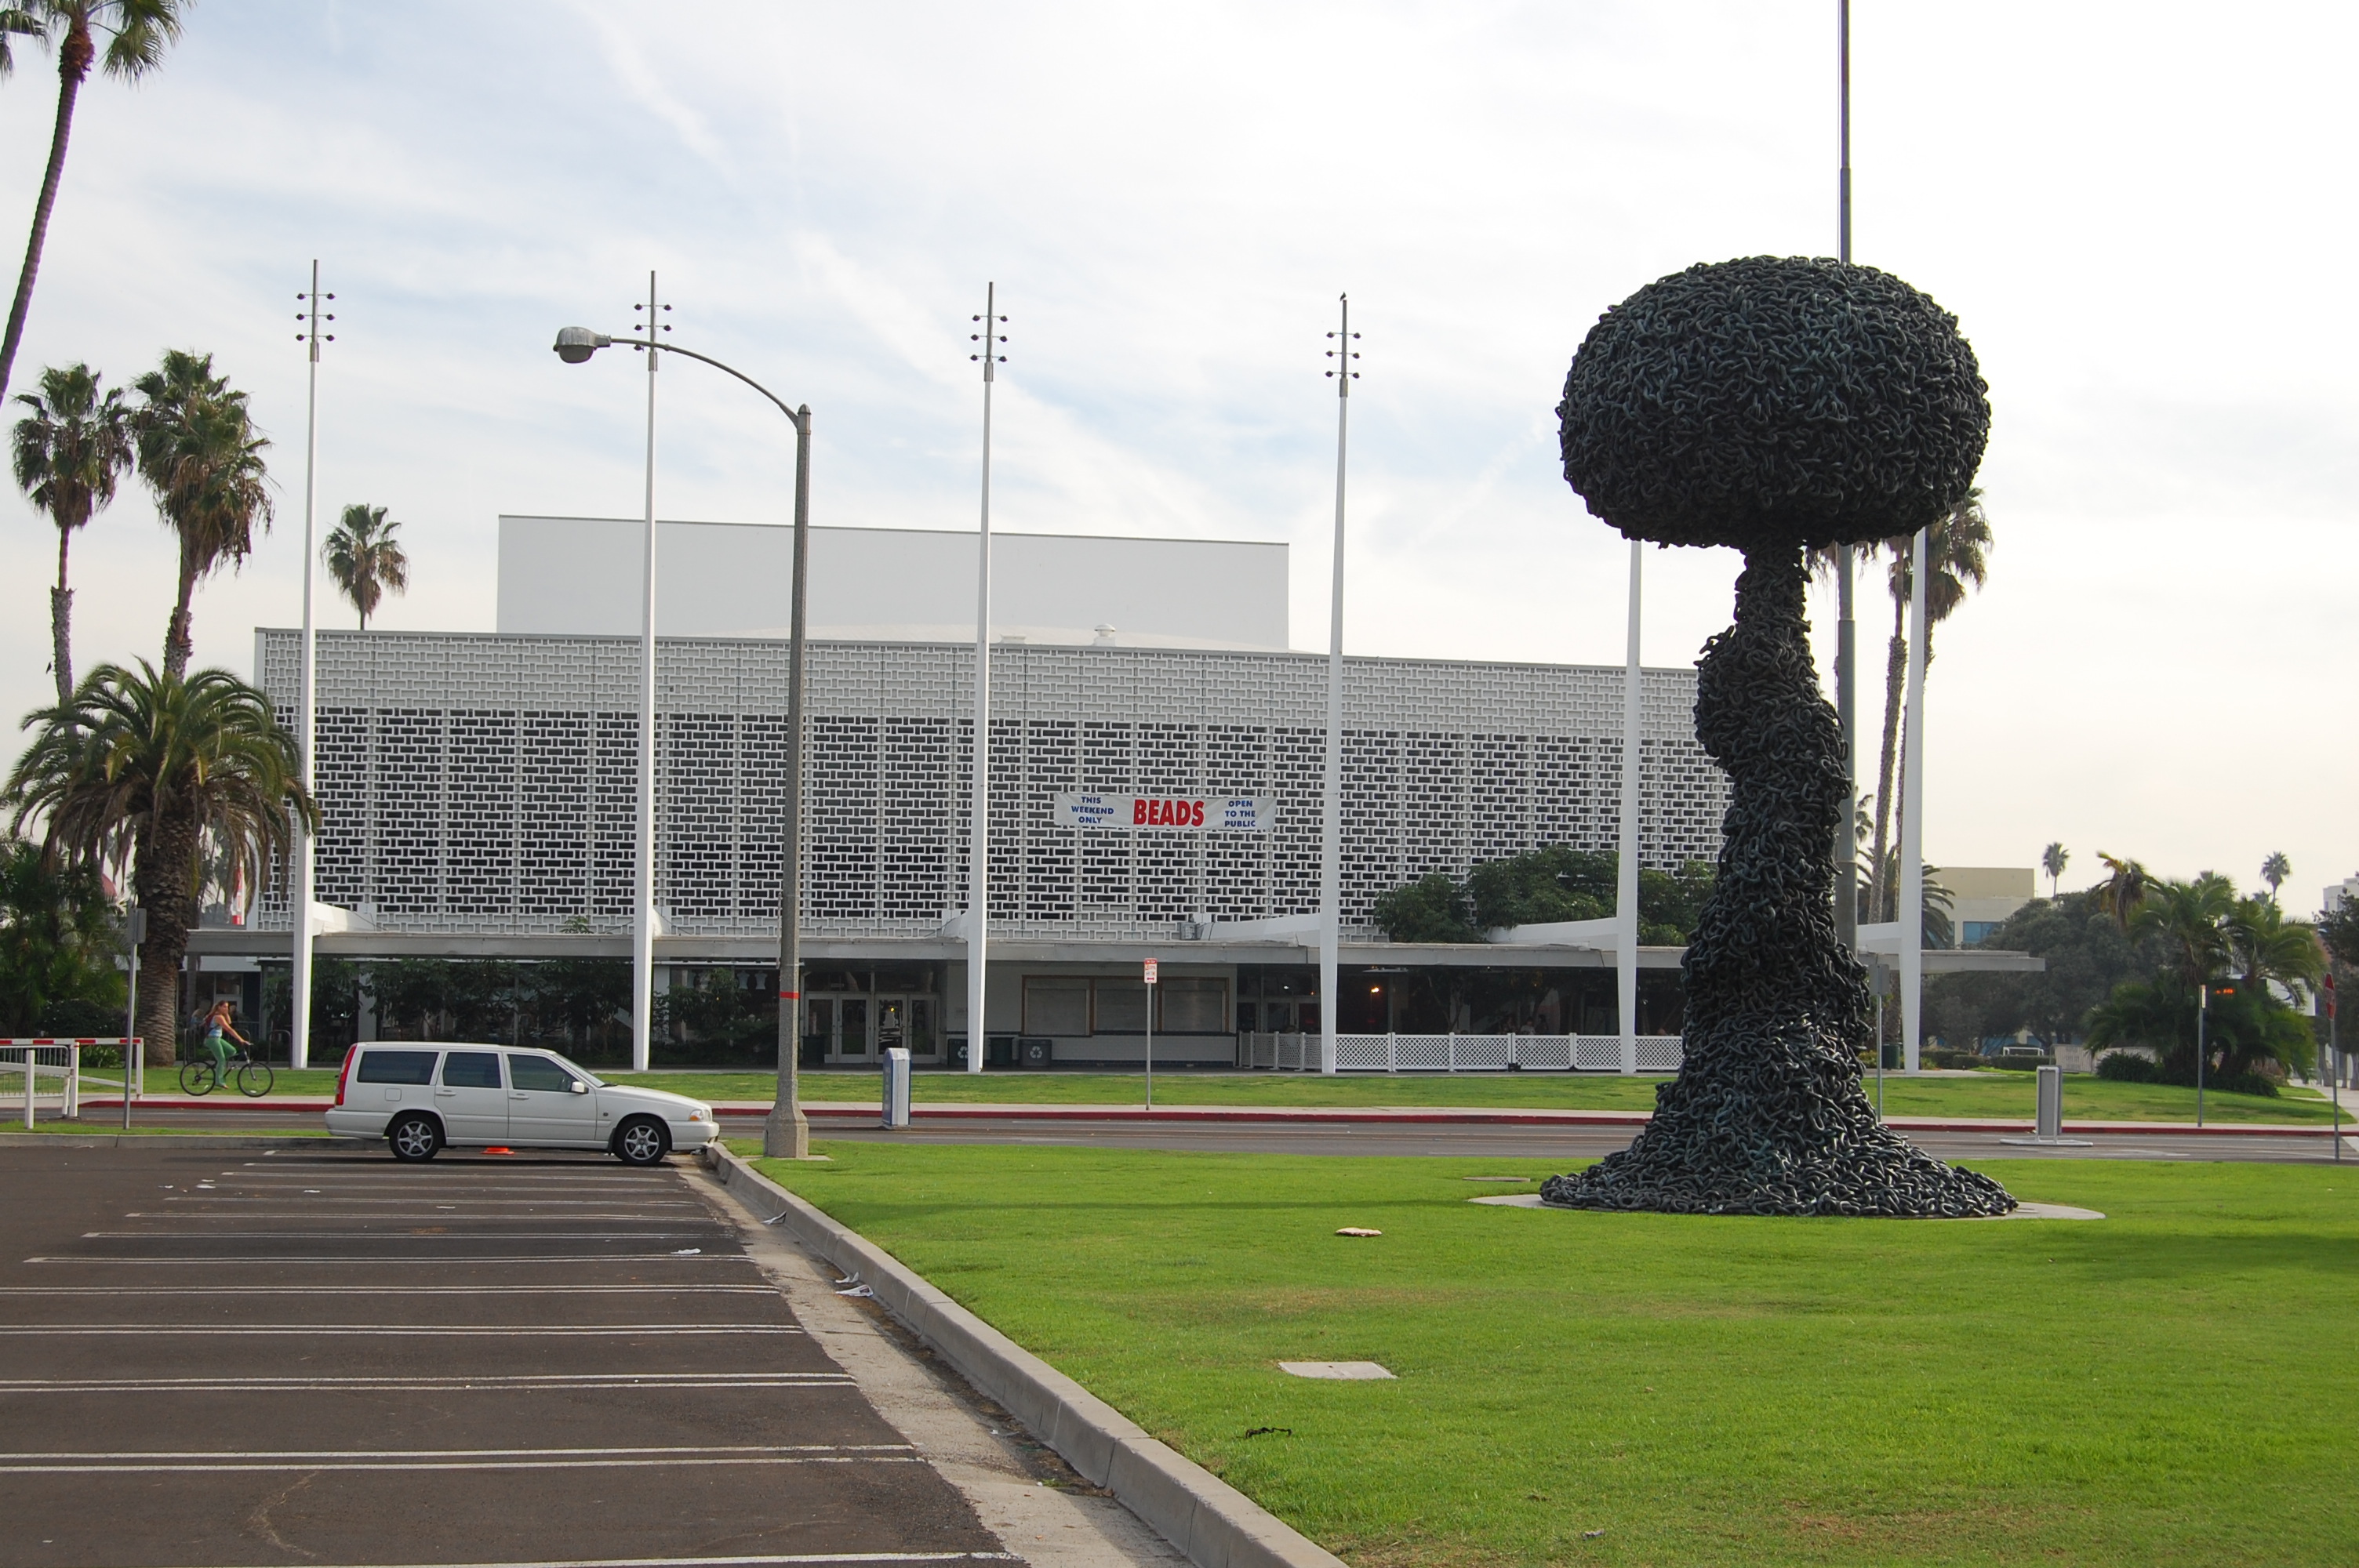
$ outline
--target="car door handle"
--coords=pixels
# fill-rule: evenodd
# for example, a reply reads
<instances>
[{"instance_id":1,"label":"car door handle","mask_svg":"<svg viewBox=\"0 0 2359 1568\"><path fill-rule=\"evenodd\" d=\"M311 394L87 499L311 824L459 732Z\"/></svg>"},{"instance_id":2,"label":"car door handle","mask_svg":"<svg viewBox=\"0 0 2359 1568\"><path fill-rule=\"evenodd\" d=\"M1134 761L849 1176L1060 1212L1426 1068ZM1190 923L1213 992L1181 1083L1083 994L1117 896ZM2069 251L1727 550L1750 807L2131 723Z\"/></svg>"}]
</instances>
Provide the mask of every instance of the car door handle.
<instances>
[{"instance_id":1,"label":"car door handle","mask_svg":"<svg viewBox=\"0 0 2359 1568\"><path fill-rule=\"evenodd\" d=\"M509 1098L513 1100L524 1100L527 1098L527 1095L522 1092L511 1091Z\"/></svg>"},{"instance_id":2,"label":"car door handle","mask_svg":"<svg viewBox=\"0 0 2359 1568\"><path fill-rule=\"evenodd\" d=\"M455 1098L456 1089L442 1087L435 1090L436 1098Z\"/></svg>"}]
</instances>

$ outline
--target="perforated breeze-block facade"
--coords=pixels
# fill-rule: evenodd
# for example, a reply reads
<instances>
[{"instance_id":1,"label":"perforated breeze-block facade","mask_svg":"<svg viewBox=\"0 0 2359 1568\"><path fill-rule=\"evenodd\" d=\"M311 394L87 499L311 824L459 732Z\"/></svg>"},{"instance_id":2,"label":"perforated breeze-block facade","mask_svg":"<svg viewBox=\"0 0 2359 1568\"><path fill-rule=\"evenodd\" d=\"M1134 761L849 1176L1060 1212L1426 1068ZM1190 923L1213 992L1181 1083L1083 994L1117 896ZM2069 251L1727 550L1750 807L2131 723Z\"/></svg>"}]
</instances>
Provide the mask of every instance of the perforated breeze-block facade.
<instances>
[{"instance_id":1,"label":"perforated breeze-block facade","mask_svg":"<svg viewBox=\"0 0 2359 1568\"><path fill-rule=\"evenodd\" d=\"M469 934L628 931L633 849L638 647L635 639L324 632L319 637L319 899L369 914L382 928ZM993 652L990 898L995 930L1007 937L1151 939L1198 915L1239 920L1314 912L1317 904L1326 663L1321 655L1003 644ZM1370 935L1373 901L1403 881L1554 843L1609 850L1616 834L1622 673L1616 669L1381 659L1346 660L1343 917L1347 934ZM808 691L806 931L822 938L929 935L964 899L973 656L971 645L840 642L811 644ZM783 642L665 639L658 658L658 903L674 934L756 935L776 932L787 678ZM1643 681L1642 862L1659 869L1716 854L1727 784L1692 739L1693 673L1648 670ZM1083 830L1052 825L1053 797L1072 791L1256 794L1277 799L1279 827L1267 835ZM297 633L257 633L261 680L289 725L298 698ZM264 925L287 927L283 892L257 912Z\"/></svg>"}]
</instances>

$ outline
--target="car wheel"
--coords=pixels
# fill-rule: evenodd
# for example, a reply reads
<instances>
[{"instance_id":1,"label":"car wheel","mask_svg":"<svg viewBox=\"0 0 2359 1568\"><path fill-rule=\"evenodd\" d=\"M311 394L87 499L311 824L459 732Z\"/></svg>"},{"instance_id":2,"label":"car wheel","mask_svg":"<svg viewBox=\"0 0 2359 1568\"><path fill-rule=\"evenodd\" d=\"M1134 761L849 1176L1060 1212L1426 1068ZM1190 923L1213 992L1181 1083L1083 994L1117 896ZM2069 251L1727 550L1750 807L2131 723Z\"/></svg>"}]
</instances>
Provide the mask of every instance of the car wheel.
<instances>
[{"instance_id":1,"label":"car wheel","mask_svg":"<svg viewBox=\"0 0 2359 1568\"><path fill-rule=\"evenodd\" d=\"M386 1137L393 1154L397 1161L420 1162L431 1160L442 1146L443 1139L440 1126L429 1116L413 1113L401 1116L388 1128Z\"/></svg>"},{"instance_id":2,"label":"car wheel","mask_svg":"<svg viewBox=\"0 0 2359 1568\"><path fill-rule=\"evenodd\" d=\"M661 1122L653 1119L642 1117L627 1120L616 1131L613 1143L614 1152L626 1163L635 1166L652 1166L660 1162L669 1152L670 1141L668 1130Z\"/></svg>"}]
</instances>

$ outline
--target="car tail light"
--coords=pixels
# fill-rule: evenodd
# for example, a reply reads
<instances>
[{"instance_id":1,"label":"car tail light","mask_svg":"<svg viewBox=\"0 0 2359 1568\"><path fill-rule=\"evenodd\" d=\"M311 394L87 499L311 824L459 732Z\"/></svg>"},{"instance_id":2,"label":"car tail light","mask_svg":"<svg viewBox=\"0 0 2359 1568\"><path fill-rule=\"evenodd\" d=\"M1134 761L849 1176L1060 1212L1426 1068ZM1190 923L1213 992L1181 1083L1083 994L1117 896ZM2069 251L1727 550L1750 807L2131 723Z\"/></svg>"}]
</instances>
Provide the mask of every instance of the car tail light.
<instances>
[{"instance_id":1,"label":"car tail light","mask_svg":"<svg viewBox=\"0 0 2359 1568\"><path fill-rule=\"evenodd\" d=\"M355 1060L359 1053L356 1046L348 1048L340 1070L336 1088L334 1105L340 1108L344 1104L346 1087Z\"/></svg>"}]
</instances>

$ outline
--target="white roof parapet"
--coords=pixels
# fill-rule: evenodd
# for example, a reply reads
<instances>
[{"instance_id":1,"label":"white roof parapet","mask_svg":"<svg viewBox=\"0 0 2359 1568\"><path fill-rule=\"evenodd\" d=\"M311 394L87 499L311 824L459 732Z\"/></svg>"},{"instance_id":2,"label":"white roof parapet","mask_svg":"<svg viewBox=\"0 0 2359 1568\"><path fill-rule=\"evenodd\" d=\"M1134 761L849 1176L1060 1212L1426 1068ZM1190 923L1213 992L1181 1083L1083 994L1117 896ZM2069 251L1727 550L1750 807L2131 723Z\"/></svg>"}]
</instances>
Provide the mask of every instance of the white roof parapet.
<instances>
[{"instance_id":1,"label":"white roof parapet","mask_svg":"<svg viewBox=\"0 0 2359 1568\"><path fill-rule=\"evenodd\" d=\"M1509 927L1493 927L1484 935L1486 943L1507 946L1577 946L1601 952L1618 952L1621 941L1620 922L1616 916L1593 920L1528 924Z\"/></svg>"}]
</instances>

